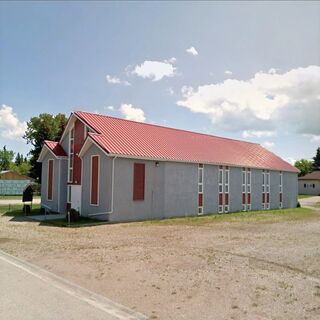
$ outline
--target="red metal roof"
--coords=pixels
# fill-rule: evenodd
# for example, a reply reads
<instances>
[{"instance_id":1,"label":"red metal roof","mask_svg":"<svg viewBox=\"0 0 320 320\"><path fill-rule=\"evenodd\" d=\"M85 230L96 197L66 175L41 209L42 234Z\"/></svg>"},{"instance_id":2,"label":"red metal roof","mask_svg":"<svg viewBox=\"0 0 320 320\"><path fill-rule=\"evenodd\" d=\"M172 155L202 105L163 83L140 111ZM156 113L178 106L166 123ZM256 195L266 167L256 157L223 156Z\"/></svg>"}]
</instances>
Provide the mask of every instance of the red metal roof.
<instances>
[{"instance_id":1,"label":"red metal roof","mask_svg":"<svg viewBox=\"0 0 320 320\"><path fill-rule=\"evenodd\" d=\"M320 171L315 171L313 172L301 177L299 177L299 180L320 180Z\"/></svg>"},{"instance_id":2,"label":"red metal roof","mask_svg":"<svg viewBox=\"0 0 320 320\"><path fill-rule=\"evenodd\" d=\"M258 144L214 136L182 130L137 122L96 114L84 112L75 112L75 115L83 121L96 132L88 134L102 149L111 154L151 159L188 162L205 163L224 165L267 169L285 171L298 172L297 169L282 159Z\"/></svg>"},{"instance_id":3,"label":"red metal roof","mask_svg":"<svg viewBox=\"0 0 320 320\"><path fill-rule=\"evenodd\" d=\"M45 140L44 142L47 147L57 156L64 157L62 156L67 156L67 155L59 143L54 141Z\"/></svg>"}]
</instances>

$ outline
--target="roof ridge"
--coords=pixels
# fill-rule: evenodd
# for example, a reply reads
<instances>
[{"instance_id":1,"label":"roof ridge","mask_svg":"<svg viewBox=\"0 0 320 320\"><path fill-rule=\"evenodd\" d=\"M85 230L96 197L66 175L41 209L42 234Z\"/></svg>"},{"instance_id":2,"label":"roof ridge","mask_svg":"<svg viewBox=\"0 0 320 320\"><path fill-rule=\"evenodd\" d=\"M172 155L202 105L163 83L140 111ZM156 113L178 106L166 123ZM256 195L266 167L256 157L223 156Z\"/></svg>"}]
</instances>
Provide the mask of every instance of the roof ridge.
<instances>
[{"instance_id":1,"label":"roof ridge","mask_svg":"<svg viewBox=\"0 0 320 320\"><path fill-rule=\"evenodd\" d=\"M102 117L104 117L119 120L127 122L131 122L149 126L158 127L175 131L185 132L200 135L222 139L251 144L258 145L262 146L261 145L260 143L253 142L237 139L230 138L218 136L216 135L208 134L200 132L190 131L192 130L181 129L155 124L147 123L131 120L115 117L107 115L94 113L85 111L74 111L73 113L77 114L80 113L84 113Z\"/></svg>"}]
</instances>

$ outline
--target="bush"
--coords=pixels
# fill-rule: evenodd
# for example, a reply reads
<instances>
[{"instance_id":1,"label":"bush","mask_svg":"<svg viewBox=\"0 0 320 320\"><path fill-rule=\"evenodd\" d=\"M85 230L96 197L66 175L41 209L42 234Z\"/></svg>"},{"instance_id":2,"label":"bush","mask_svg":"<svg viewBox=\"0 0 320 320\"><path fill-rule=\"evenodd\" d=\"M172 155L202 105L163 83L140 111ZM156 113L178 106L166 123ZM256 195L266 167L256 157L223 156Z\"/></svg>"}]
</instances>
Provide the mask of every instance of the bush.
<instances>
[{"instance_id":1,"label":"bush","mask_svg":"<svg viewBox=\"0 0 320 320\"><path fill-rule=\"evenodd\" d=\"M300 202L297 202L297 206L295 207L300 208L301 206Z\"/></svg>"},{"instance_id":2,"label":"bush","mask_svg":"<svg viewBox=\"0 0 320 320\"><path fill-rule=\"evenodd\" d=\"M68 212L70 216L70 222L77 222L75 221L79 220L80 215L79 212L80 211L75 210L77 209L71 208ZM66 220L68 221L68 213L66 216Z\"/></svg>"}]
</instances>

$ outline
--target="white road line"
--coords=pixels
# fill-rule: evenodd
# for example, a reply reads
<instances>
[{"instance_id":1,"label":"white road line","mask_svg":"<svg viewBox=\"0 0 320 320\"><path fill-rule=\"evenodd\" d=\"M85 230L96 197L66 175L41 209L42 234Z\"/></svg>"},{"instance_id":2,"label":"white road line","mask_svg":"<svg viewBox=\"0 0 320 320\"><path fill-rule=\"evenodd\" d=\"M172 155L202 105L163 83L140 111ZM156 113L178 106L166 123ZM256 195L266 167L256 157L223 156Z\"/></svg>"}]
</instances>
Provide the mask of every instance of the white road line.
<instances>
[{"instance_id":1,"label":"white road line","mask_svg":"<svg viewBox=\"0 0 320 320\"><path fill-rule=\"evenodd\" d=\"M94 293L52 273L30 263L8 254L1 250L0 251L0 259L40 279L78 299L83 301L109 314L117 319L126 320L144 320L149 318L146 316L100 295Z\"/></svg>"}]
</instances>

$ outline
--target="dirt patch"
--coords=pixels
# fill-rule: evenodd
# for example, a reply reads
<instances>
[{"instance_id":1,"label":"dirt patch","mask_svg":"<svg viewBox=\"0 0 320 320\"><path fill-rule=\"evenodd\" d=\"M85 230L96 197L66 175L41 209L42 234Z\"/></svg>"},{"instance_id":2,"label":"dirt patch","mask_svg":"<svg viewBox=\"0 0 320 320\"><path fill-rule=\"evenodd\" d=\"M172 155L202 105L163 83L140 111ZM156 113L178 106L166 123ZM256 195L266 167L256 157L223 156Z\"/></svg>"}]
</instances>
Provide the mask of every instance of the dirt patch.
<instances>
[{"instance_id":1,"label":"dirt patch","mask_svg":"<svg viewBox=\"0 0 320 320\"><path fill-rule=\"evenodd\" d=\"M0 217L0 231L2 239L14 239L15 241L0 241L0 249L32 262L72 281L150 316L151 319L320 319L320 218L307 220L274 223L270 224L224 223L196 226L184 225L166 226L130 224L108 225L76 229L41 226L34 222L11 222L8 217Z\"/></svg>"}]
</instances>

